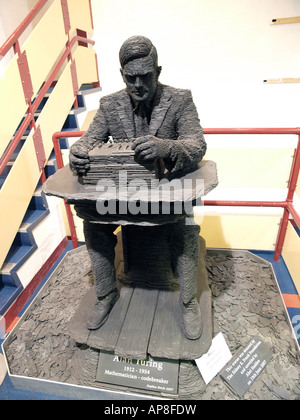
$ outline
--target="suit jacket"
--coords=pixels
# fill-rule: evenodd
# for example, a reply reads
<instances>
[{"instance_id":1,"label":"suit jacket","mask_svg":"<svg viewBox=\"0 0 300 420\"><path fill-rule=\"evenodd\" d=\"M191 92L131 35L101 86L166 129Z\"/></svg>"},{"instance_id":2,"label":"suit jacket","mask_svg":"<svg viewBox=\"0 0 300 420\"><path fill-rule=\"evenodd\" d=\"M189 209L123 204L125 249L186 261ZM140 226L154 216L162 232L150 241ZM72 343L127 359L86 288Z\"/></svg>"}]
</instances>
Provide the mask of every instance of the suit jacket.
<instances>
[{"instance_id":1,"label":"suit jacket","mask_svg":"<svg viewBox=\"0 0 300 420\"><path fill-rule=\"evenodd\" d=\"M158 83L156 94L154 99L149 128L149 134L162 139L175 140L171 146L169 159L165 159L165 164L170 171L184 170L194 166L201 160L206 151L206 144L200 124L197 111L192 98L191 92L188 90L179 89ZM76 144L82 144L90 150L97 146L99 142L106 142L111 135L114 140L123 139L133 140L135 137L135 128L132 101L125 89L104 97L100 101L100 106L93 120L85 134L80 138Z\"/></svg>"}]
</instances>

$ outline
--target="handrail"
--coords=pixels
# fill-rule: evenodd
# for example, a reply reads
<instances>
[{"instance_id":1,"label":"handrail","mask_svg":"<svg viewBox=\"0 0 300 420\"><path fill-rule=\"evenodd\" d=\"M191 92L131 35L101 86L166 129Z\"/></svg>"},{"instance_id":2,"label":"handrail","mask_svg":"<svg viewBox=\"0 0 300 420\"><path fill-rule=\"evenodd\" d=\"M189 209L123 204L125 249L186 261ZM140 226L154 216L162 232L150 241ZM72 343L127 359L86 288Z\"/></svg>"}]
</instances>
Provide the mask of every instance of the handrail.
<instances>
[{"instance_id":1,"label":"handrail","mask_svg":"<svg viewBox=\"0 0 300 420\"><path fill-rule=\"evenodd\" d=\"M35 114L47 92L56 78L59 70L65 68L65 63L70 64L70 71L71 81L73 89L74 99L74 107L78 107L77 96L79 87L76 66L77 62L72 58L72 49L76 42L80 42L84 47L88 47L88 44L95 44L95 42L87 38L86 31L81 37L81 32L77 29L77 34L70 40L72 26L71 17L69 13L69 5L67 0L57 0L50 2L51 6L50 10L53 16L53 10L59 10L59 3L63 12L58 14L63 19L64 32L61 25L61 34L66 37L61 39L63 51L56 50L55 60L52 60L49 64L50 75L46 79L40 81L36 87L40 91L34 91L30 71L32 63L28 61L25 45L22 52L19 40L20 36L49 0L37 0L36 4L19 26L0 48L0 61L12 46L15 54L18 56L17 65L19 69L20 77L23 88L24 98L27 105L27 110L18 128L17 125L15 133L11 133L11 138L6 139L5 146L7 146L2 156L0 154L0 176L10 159L26 130L29 128L34 130L33 139L33 145L27 144L28 148L34 146L39 172L34 171L34 178L39 174L42 184L45 180L44 164L47 159L45 146L42 138L41 127L36 125L35 118ZM97 65L97 61L95 61L96 72L97 74L95 82L99 85L99 77ZM78 246L77 238L73 235L72 240L74 247ZM68 208L68 217L72 216ZM91 14L91 3L89 2L89 8ZM6 241L6 247L11 244ZM23 205L22 211L26 209ZM70 217L68 222L72 223ZM45 14L46 21L48 14ZM72 230L76 229L73 225ZM58 16L56 12L55 17Z\"/></svg>"},{"instance_id":2,"label":"handrail","mask_svg":"<svg viewBox=\"0 0 300 420\"><path fill-rule=\"evenodd\" d=\"M293 218L296 225L300 230L300 217L297 212L292 202L288 201L279 201L275 202L267 201L257 201L253 200L249 201L243 200L245 201L225 200L203 200L203 204L207 206L213 206L236 207L267 207L280 208L287 209L289 213Z\"/></svg>"},{"instance_id":3,"label":"handrail","mask_svg":"<svg viewBox=\"0 0 300 420\"><path fill-rule=\"evenodd\" d=\"M300 217L293 204L293 198L296 187L296 183L300 172L300 127L296 128L206 128L203 130L204 134L294 134L298 135L298 143L295 151L293 163L291 169L288 187L288 193L286 201L255 201L211 200L203 200L203 204L207 206L229 206L252 207L277 207L284 209L284 213L280 223L274 255L274 261L279 261L283 246L290 214L300 230ZM59 139L63 137L81 137L86 131L60 131L53 134L52 138L58 169L60 169L64 166L61 151L59 144ZM66 205L72 240L76 244L76 232L73 217L68 205Z\"/></svg>"},{"instance_id":4,"label":"handrail","mask_svg":"<svg viewBox=\"0 0 300 420\"><path fill-rule=\"evenodd\" d=\"M39 0L38 2L29 13L17 28L11 35L4 43L0 48L0 60L2 59L9 50L18 40L18 39L26 29L30 23L31 23L34 18L48 1L49 0Z\"/></svg>"},{"instance_id":5,"label":"handrail","mask_svg":"<svg viewBox=\"0 0 300 420\"><path fill-rule=\"evenodd\" d=\"M284 209L284 212L279 227L274 257L274 261L279 261L280 256L282 251L290 214L299 229L300 229L300 216L297 212L293 204L293 199L296 188L300 170L300 127L295 128L226 128L208 129L204 130L204 133L209 134L291 134L298 135L298 141L293 158L288 185L288 193L285 202L276 202L272 203L265 201L243 201L209 200L204 200L204 205L219 206L245 206L268 207L280 207Z\"/></svg>"},{"instance_id":6,"label":"handrail","mask_svg":"<svg viewBox=\"0 0 300 420\"><path fill-rule=\"evenodd\" d=\"M84 37L78 36L74 36L68 44L66 49L61 56L55 67L51 73L48 79L43 86L31 106L31 108L27 115L23 121L17 132L5 151L0 160L0 177L12 155L30 123L34 118L34 114L52 83L57 73L66 59L70 53L72 48L76 42L83 41L90 44L94 45L95 41Z\"/></svg>"},{"instance_id":7,"label":"handrail","mask_svg":"<svg viewBox=\"0 0 300 420\"><path fill-rule=\"evenodd\" d=\"M295 208L292 202L287 202L286 207L289 212L293 218L298 228L300 229L300 217Z\"/></svg>"},{"instance_id":8,"label":"handrail","mask_svg":"<svg viewBox=\"0 0 300 420\"><path fill-rule=\"evenodd\" d=\"M62 169L64 165L61 151L59 143L59 139L63 137L81 137L86 131L68 131L66 132L57 132L53 134L52 138L56 160L57 165L58 169ZM71 239L74 248L78 248L78 241L73 217L70 205L67 202L67 200L64 200L65 208L70 230Z\"/></svg>"},{"instance_id":9,"label":"handrail","mask_svg":"<svg viewBox=\"0 0 300 420\"><path fill-rule=\"evenodd\" d=\"M59 139L63 137L80 137L86 132L84 131L71 131L67 132L57 132L53 134L52 138L56 160L57 166L58 169L62 169L64 165L60 147L59 144Z\"/></svg>"},{"instance_id":10,"label":"handrail","mask_svg":"<svg viewBox=\"0 0 300 420\"><path fill-rule=\"evenodd\" d=\"M203 200L203 204L207 206L229 206L252 207L267 207L284 208L284 213L279 227L277 240L274 255L274 261L279 261L280 256L282 251L290 214L300 230L300 216L297 212L293 204L293 198L300 169L300 128L205 128L203 134L293 134L298 135L298 143L296 148L290 173L290 177L288 185L288 194L285 201L254 201L212 200ZM59 139L69 137L81 137L86 131L73 131L69 132L55 132L52 137L58 169L60 169L64 166L61 151L59 144ZM70 210L66 205L72 240L76 242L76 231L74 225L73 217Z\"/></svg>"}]
</instances>

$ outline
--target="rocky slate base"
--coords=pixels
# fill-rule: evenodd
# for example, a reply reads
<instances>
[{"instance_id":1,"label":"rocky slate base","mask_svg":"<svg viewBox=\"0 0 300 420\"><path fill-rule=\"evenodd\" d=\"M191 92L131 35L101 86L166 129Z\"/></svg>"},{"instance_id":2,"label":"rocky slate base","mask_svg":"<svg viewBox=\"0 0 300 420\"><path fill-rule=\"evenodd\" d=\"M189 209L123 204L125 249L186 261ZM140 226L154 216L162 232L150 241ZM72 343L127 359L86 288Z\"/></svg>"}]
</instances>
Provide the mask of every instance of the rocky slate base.
<instances>
[{"instance_id":1,"label":"rocky slate base","mask_svg":"<svg viewBox=\"0 0 300 420\"><path fill-rule=\"evenodd\" d=\"M231 251L207 250L206 262L213 299L214 335L221 331L233 355L255 336L260 336L272 349L273 357L256 381L251 386L242 399L261 400L300 399L300 382L299 351L291 330L272 269L270 264L246 251ZM147 397L146 391L103 384L95 381L99 351L84 344L79 344L69 335L68 326L83 297L92 285L91 269L85 246L68 253L3 345L11 375L17 377L35 378L65 384L72 384L88 387L109 390L126 393L135 393ZM159 397L168 397L178 399L207 400L240 399L229 389L218 375L206 386L194 361L180 360L178 396L170 395L150 394Z\"/></svg>"}]
</instances>

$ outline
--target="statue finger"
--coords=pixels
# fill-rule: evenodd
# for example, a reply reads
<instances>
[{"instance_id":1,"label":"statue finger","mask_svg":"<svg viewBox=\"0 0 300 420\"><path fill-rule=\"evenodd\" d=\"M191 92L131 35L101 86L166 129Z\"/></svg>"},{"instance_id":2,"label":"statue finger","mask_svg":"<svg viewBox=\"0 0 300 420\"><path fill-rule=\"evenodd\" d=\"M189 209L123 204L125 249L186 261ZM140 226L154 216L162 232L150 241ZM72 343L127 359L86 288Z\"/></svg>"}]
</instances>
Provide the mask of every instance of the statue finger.
<instances>
[{"instance_id":1,"label":"statue finger","mask_svg":"<svg viewBox=\"0 0 300 420\"><path fill-rule=\"evenodd\" d=\"M76 148L76 147L72 149L71 150L71 154L72 154L77 157L79 158L83 158L88 159L88 151L86 149L80 148Z\"/></svg>"},{"instance_id":2,"label":"statue finger","mask_svg":"<svg viewBox=\"0 0 300 420\"><path fill-rule=\"evenodd\" d=\"M152 149L148 149L140 153L140 157L144 160L151 160L156 158L156 153L151 150Z\"/></svg>"},{"instance_id":3,"label":"statue finger","mask_svg":"<svg viewBox=\"0 0 300 420\"><path fill-rule=\"evenodd\" d=\"M79 158L71 154L70 155L69 160L75 165L80 165L78 166L89 164L89 159L83 158Z\"/></svg>"},{"instance_id":4,"label":"statue finger","mask_svg":"<svg viewBox=\"0 0 300 420\"><path fill-rule=\"evenodd\" d=\"M135 150L136 154L140 154L145 151L147 150L151 150L151 144L149 144L148 142L146 143L141 144L135 148Z\"/></svg>"},{"instance_id":5,"label":"statue finger","mask_svg":"<svg viewBox=\"0 0 300 420\"><path fill-rule=\"evenodd\" d=\"M134 150L140 145L144 144L149 141L149 138L146 138L149 136L142 136L144 137L139 137L135 140L133 141L132 145L132 149Z\"/></svg>"}]
</instances>

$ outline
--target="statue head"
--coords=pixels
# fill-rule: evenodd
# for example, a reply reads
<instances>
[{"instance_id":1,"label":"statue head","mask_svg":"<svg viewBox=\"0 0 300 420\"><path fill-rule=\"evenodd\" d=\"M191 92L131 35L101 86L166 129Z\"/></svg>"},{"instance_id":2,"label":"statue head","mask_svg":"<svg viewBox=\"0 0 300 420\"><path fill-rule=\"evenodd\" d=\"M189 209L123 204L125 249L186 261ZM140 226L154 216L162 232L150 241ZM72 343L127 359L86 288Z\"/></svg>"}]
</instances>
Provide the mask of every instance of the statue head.
<instances>
[{"instance_id":1,"label":"statue head","mask_svg":"<svg viewBox=\"0 0 300 420\"><path fill-rule=\"evenodd\" d=\"M158 60L157 51L155 47L149 39L143 36L133 36L124 42L120 49L119 56L121 67L120 71L127 88L127 92L135 103L145 102L149 102L154 98L161 69L158 65Z\"/></svg>"}]
</instances>

